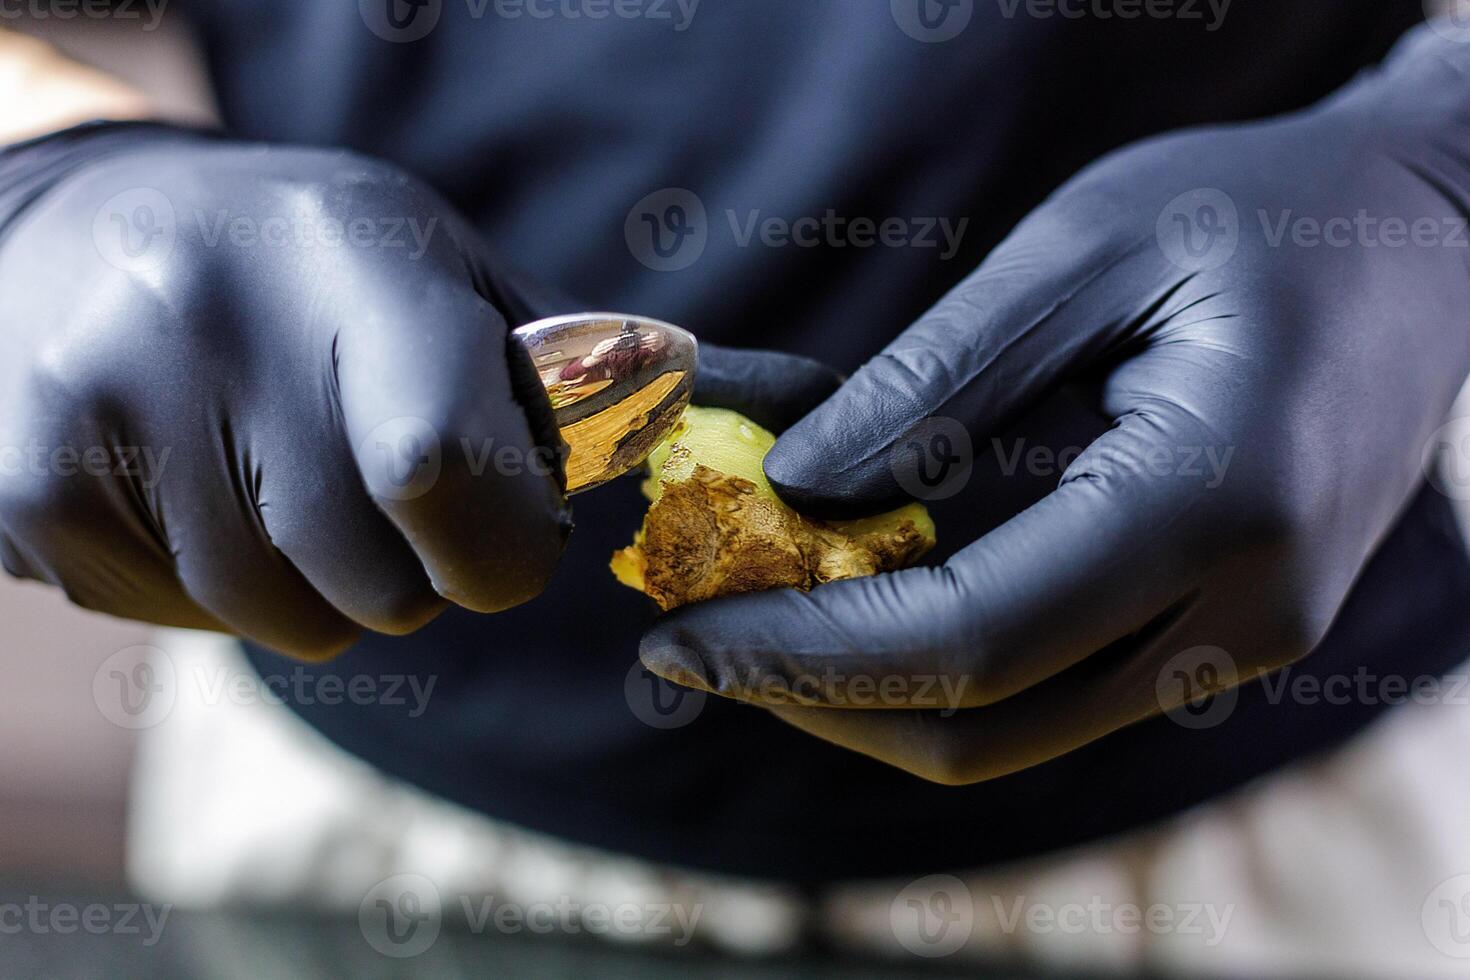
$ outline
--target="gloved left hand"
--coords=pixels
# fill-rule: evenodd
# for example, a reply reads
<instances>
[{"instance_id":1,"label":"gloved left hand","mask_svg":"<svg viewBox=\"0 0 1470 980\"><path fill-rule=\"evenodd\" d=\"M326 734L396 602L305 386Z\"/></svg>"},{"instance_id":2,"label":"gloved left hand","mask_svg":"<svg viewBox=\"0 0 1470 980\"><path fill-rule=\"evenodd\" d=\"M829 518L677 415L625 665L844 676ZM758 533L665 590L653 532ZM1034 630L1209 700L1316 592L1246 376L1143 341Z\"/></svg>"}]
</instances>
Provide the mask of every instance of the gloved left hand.
<instances>
[{"instance_id":1,"label":"gloved left hand","mask_svg":"<svg viewBox=\"0 0 1470 980\"><path fill-rule=\"evenodd\" d=\"M669 680L769 706L787 722L941 783L977 782L1042 762L1162 710L1160 671L1193 649L1221 650L1222 686L1304 657L1324 634L1361 569L1422 480L1422 451L1470 370L1470 251L1463 236L1470 207L1470 51L1422 28L1378 71L1307 112L1258 124L1185 131L1122 150L1089 167L1028 217L968 279L779 441L765 463L769 478L795 506L827 516L877 511L904 499L894 462L913 426L932 415L958 419L978 445L1063 381L1093 381L1113 427L1070 465L1053 493L938 566L825 586L728 598L681 609L660 621L643 641L643 662ZM1188 463L1190 457L1229 461L1221 478Z\"/></svg>"}]
</instances>

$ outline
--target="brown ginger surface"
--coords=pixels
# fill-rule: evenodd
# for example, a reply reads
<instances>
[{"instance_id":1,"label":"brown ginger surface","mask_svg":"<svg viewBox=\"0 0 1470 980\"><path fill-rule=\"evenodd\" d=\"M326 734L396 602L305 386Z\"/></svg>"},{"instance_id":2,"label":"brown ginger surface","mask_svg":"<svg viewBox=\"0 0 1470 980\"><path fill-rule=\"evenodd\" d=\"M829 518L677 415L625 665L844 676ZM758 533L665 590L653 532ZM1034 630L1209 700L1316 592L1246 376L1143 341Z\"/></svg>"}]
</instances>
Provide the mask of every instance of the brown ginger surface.
<instances>
[{"instance_id":1,"label":"brown ginger surface","mask_svg":"<svg viewBox=\"0 0 1470 980\"><path fill-rule=\"evenodd\" d=\"M817 584L895 570L912 564L934 545L933 526L924 508L914 503L891 513L855 521L827 523L806 519L784 504L766 485L689 460L699 458L699 439L686 436L674 440L653 478L675 473L676 478L658 480L657 494L633 545L616 553L611 566L621 581L650 595L663 610L724 595L786 587L808 590ZM704 434L723 425L753 426L735 413L714 416L718 410L691 409L696 421L705 421ZM757 428L762 449L755 454L756 466L774 437Z\"/></svg>"}]
</instances>

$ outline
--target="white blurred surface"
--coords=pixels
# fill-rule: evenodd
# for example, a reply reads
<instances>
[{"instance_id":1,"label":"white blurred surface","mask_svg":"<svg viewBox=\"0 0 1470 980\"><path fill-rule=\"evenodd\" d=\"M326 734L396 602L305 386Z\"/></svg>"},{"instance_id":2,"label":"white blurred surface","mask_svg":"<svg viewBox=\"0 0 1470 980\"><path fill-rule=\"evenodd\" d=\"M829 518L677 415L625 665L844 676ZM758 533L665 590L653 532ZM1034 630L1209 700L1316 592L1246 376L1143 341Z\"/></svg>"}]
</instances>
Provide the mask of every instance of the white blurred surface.
<instances>
[{"instance_id":1,"label":"white blurred surface","mask_svg":"<svg viewBox=\"0 0 1470 980\"><path fill-rule=\"evenodd\" d=\"M0 702L0 873L72 871L87 875L118 876L122 867L123 820L129 768L135 741L133 734L112 724L99 712L92 695L93 674L106 657L146 639L147 628L77 611L53 590L18 583L0 574Z\"/></svg>"}]
</instances>

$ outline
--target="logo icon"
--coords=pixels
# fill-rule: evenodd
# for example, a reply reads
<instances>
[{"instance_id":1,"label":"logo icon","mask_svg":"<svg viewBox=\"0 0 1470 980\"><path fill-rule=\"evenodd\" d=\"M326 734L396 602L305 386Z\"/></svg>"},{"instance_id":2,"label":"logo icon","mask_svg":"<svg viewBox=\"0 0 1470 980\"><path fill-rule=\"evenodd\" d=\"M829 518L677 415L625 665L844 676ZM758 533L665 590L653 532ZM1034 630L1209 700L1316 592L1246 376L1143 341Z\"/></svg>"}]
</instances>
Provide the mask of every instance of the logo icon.
<instances>
[{"instance_id":1,"label":"logo icon","mask_svg":"<svg viewBox=\"0 0 1470 980\"><path fill-rule=\"evenodd\" d=\"M890 468L901 489L916 499L930 501L946 499L959 492L967 485L973 471L974 457L973 446L969 433L957 419L931 415L907 430L894 444L890 456Z\"/></svg>"},{"instance_id":2,"label":"logo icon","mask_svg":"<svg viewBox=\"0 0 1470 980\"><path fill-rule=\"evenodd\" d=\"M1421 456L1422 470L1428 482L1439 492L1448 498L1458 501L1470 501L1470 417L1461 417L1447 421L1437 429L1426 442Z\"/></svg>"},{"instance_id":3,"label":"logo icon","mask_svg":"<svg viewBox=\"0 0 1470 980\"><path fill-rule=\"evenodd\" d=\"M1206 729L1221 724L1232 714L1238 698L1238 674L1235 662L1226 650L1213 646L1197 646L1172 656L1158 674L1156 681L1156 699L1166 715L1177 724L1189 729Z\"/></svg>"},{"instance_id":4,"label":"logo icon","mask_svg":"<svg viewBox=\"0 0 1470 980\"><path fill-rule=\"evenodd\" d=\"M360 905L358 919L361 933L372 948L383 955L396 958L408 958L420 955L431 947L437 939L442 926L442 903L437 887L425 876L414 874L398 874L380 881L366 894Z\"/></svg>"},{"instance_id":5,"label":"logo icon","mask_svg":"<svg viewBox=\"0 0 1470 980\"><path fill-rule=\"evenodd\" d=\"M890 906L890 926L897 941L911 954L932 958L950 955L962 948L970 938L975 924L974 899L964 882L951 875L937 874L918 879L906 886L893 900Z\"/></svg>"},{"instance_id":6,"label":"logo icon","mask_svg":"<svg viewBox=\"0 0 1470 980\"><path fill-rule=\"evenodd\" d=\"M1436 950L1447 956L1455 958L1470 958L1470 874L1461 874L1443 881L1432 890L1426 898L1421 909L1421 923L1426 937Z\"/></svg>"},{"instance_id":7,"label":"logo icon","mask_svg":"<svg viewBox=\"0 0 1470 980\"><path fill-rule=\"evenodd\" d=\"M940 43L955 38L967 28L974 14L974 0L890 0L890 10L894 20L903 32L918 41L926 43Z\"/></svg>"},{"instance_id":8,"label":"logo icon","mask_svg":"<svg viewBox=\"0 0 1470 980\"><path fill-rule=\"evenodd\" d=\"M683 188L665 188L641 198L629 212L625 221L625 240L632 255L647 268L662 272L678 271L689 267L702 256L708 241L708 224L706 210L701 199L691 191Z\"/></svg>"},{"instance_id":9,"label":"logo icon","mask_svg":"<svg viewBox=\"0 0 1470 980\"><path fill-rule=\"evenodd\" d=\"M442 0L358 0L359 12L363 21L372 33L384 40L394 43L408 43L420 40L428 35L437 25L442 13Z\"/></svg>"},{"instance_id":10,"label":"logo icon","mask_svg":"<svg viewBox=\"0 0 1470 980\"><path fill-rule=\"evenodd\" d=\"M153 188L132 188L112 196L98 210L94 217L92 232L94 244L103 259L114 267L131 272L143 272L155 268L167 259L173 250L177 234L177 221L173 205L163 193Z\"/></svg>"},{"instance_id":11,"label":"logo icon","mask_svg":"<svg viewBox=\"0 0 1470 980\"><path fill-rule=\"evenodd\" d=\"M172 659L161 649L150 646L134 646L117 651L105 659L94 674L92 687L94 700L99 710L107 720L124 729L141 730L153 727L166 719L174 706L178 694L177 675Z\"/></svg>"},{"instance_id":12,"label":"logo icon","mask_svg":"<svg viewBox=\"0 0 1470 980\"><path fill-rule=\"evenodd\" d=\"M636 660L625 677L624 692L625 698L634 715L643 723L655 729L672 730L692 723L700 714L708 697L707 692L684 687L666 680L651 672Z\"/></svg>"},{"instance_id":13,"label":"logo icon","mask_svg":"<svg viewBox=\"0 0 1470 980\"><path fill-rule=\"evenodd\" d=\"M370 492L380 499L403 501L416 499L433 489L442 471L442 446L436 429L425 420L414 417L398 417L379 424L358 444L358 465L367 481Z\"/></svg>"},{"instance_id":14,"label":"logo icon","mask_svg":"<svg viewBox=\"0 0 1470 980\"><path fill-rule=\"evenodd\" d=\"M928 43L938 43L950 40L962 33L970 23L974 12L974 0L890 0L890 11L895 22L904 33L918 41Z\"/></svg>"},{"instance_id":15,"label":"logo icon","mask_svg":"<svg viewBox=\"0 0 1470 980\"><path fill-rule=\"evenodd\" d=\"M1238 211L1232 199L1222 191L1214 188L1199 188L1180 195L1171 200L1160 213L1156 223L1157 241L1169 261L1184 270L1193 272L1213 270L1225 265L1233 256L1239 244L1240 230Z\"/></svg>"}]
</instances>

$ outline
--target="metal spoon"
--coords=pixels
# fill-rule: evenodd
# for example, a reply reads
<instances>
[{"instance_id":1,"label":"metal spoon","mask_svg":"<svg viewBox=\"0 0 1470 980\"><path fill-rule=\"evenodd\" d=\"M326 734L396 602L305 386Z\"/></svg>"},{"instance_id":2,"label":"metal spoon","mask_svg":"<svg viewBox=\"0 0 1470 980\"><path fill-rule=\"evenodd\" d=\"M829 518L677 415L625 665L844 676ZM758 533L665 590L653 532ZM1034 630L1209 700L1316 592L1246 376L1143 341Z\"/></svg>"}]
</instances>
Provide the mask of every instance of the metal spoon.
<instances>
[{"instance_id":1,"label":"metal spoon","mask_svg":"<svg viewBox=\"0 0 1470 980\"><path fill-rule=\"evenodd\" d=\"M689 400L696 374L697 342L691 333L666 322L629 315L599 312L570 314L535 321L512 331L530 354L551 401L560 434L571 450L566 462L567 493L575 493L596 487L638 466L673 427Z\"/></svg>"}]
</instances>

